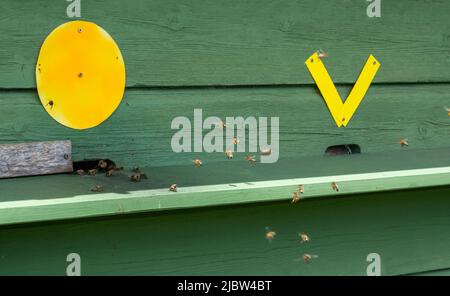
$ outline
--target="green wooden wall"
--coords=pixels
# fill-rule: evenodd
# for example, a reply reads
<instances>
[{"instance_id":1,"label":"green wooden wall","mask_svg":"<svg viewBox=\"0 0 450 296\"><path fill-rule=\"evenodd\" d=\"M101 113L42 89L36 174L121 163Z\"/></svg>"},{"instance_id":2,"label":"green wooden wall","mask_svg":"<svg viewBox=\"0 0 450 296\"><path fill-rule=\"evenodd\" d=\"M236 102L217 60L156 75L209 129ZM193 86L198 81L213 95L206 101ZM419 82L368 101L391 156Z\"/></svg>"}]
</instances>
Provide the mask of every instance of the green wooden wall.
<instances>
[{"instance_id":1,"label":"green wooden wall","mask_svg":"<svg viewBox=\"0 0 450 296\"><path fill-rule=\"evenodd\" d=\"M449 90L450 43L448 14L450 3L443 1L383 1L382 18L369 18L366 14L366 1L231 1L130 1L82 1L82 19L96 22L111 34L122 50L127 68L127 90L121 106L106 122L96 128L85 131L73 131L54 122L40 105L35 88L34 69L40 46L47 35L58 25L70 20L65 13L67 1L11 1L0 3L3 47L0 51L0 103L3 119L0 123L0 138L2 143L60 139L73 140L75 161L85 158L110 158L125 165L160 166L189 164L193 156L188 154L173 154L169 141L174 132L170 127L171 120L177 116L193 117L193 108L203 108L205 116L280 116L280 158L302 157L322 154L329 145L354 143L361 145L364 152L395 151L401 138L409 138L412 149L450 147L450 122L444 107L450 104L447 94ZM325 62L334 82L343 85L338 89L343 97L347 96L368 55L373 54L382 64L374 83L348 127L337 129L303 62L320 47L331 54ZM212 154L195 155L207 161L225 161Z\"/></svg>"},{"instance_id":2,"label":"green wooden wall","mask_svg":"<svg viewBox=\"0 0 450 296\"><path fill-rule=\"evenodd\" d=\"M344 1L310 0L299 1L283 0L212 1L200 0L179 1L175 0L135 0L128 2L117 0L100 0L96 1L82 1L82 19L93 21L105 28L115 39L122 50L128 71L127 80L129 86L159 86L214 85L311 84L312 80L303 64L307 57L320 48L328 50L332 58L327 64L336 82L353 83L358 72L370 52L383 64L383 70L375 79L379 82L427 82L434 81L447 82L450 77L448 70L450 59L448 48L450 42L448 12L450 4L446 1L388 0L382 3L382 18L368 18L366 14L367 1L353 0ZM65 14L67 1L19 1L7 0L0 4L1 14L0 25L3 30L2 39L3 48L0 52L0 86L11 88L34 87L34 67L39 47L47 34L56 26L69 20Z\"/></svg>"},{"instance_id":3,"label":"green wooden wall","mask_svg":"<svg viewBox=\"0 0 450 296\"><path fill-rule=\"evenodd\" d=\"M323 155L328 146L343 144L359 144L364 153L387 153L400 150L399 140L403 138L409 139L410 145L409 150L450 147L450 118L443 108L449 101L450 85L444 84L426 85L374 85L371 89L347 128L337 128L320 96L313 87L268 87L169 89L128 89L119 108L107 121L96 128L84 131L72 130L58 124L45 112L35 91L12 91L0 92L0 107L3 113L0 128L3 142L17 142L68 139L72 140L74 159L79 160L86 158L110 158L125 166L150 166L191 165L191 160L195 157L201 158L205 164L212 162L227 162L226 156L215 153L173 153L171 146L171 137L177 131L171 129L172 119L178 116L185 116L193 120L194 108L203 108L203 117L216 116L223 118L227 116L278 116L280 120L280 158L299 158ZM342 93L347 93L350 87L341 87Z\"/></svg>"},{"instance_id":4,"label":"green wooden wall","mask_svg":"<svg viewBox=\"0 0 450 296\"><path fill-rule=\"evenodd\" d=\"M288 178L378 170L387 167L404 168L449 165L450 117L443 108L450 105L450 1L382 0L382 17L372 19L366 16L367 1L285 0L185 0L112 0L82 1L82 19L97 23L109 32L121 48L127 68L127 87L123 101L115 113L97 128L81 131L72 130L60 125L47 115L37 96L34 73L38 53L43 40L56 26L71 20L66 15L67 1L1 0L0 5L0 27L2 33L0 55L0 143L69 139L73 142L73 159L109 158L128 168L139 166L155 173L155 182L142 185L152 189L171 180L193 180L191 185ZM85 274L365 274L367 253L378 252L382 257L383 274L412 274L445 273L450 267L449 242L445 235L449 230L449 188L435 188L370 194L326 200L312 200L293 208L289 202L188 210L86 220L4 226L0 227L0 274L65 274L67 252L80 252ZM230 164L222 154L194 153L173 153L170 146L172 119L177 116L193 117L193 108L203 108L203 116L280 116L280 164L269 168L249 170L241 154ZM304 64L305 60L319 48L330 54L325 64L342 97L347 96L369 54L373 54L382 65L370 89L347 128L337 128ZM60 179L56 178L0 180L0 202L74 195L82 186L64 192L65 182L53 188L51 181ZM361 145L363 162L339 160L340 167L321 156L329 145L356 144ZM188 168L196 156L213 167L197 175ZM279 235L270 245L264 238L264 226L274 227ZM319 259L307 265L297 260L306 251L319 254ZM312 238L311 244L299 245L295 233L307 230ZM398 141L406 137L410 144L404 156Z\"/></svg>"},{"instance_id":5,"label":"green wooden wall","mask_svg":"<svg viewBox=\"0 0 450 296\"><path fill-rule=\"evenodd\" d=\"M125 216L108 219L29 225L21 227L2 227L0 239L0 274L55 275L65 275L67 265L66 258L69 253L78 253L81 257L81 273L85 275L345 275L366 275L368 253L378 253L381 257L381 270L383 275L409 274L450 268L450 239L448 235L450 228L450 205L448 198L450 191L448 187L389 193L378 193L341 199L307 201L294 207L289 202L227 207L208 208L195 210ZM265 238L265 230L267 226L277 232L276 238L270 243ZM300 244L297 232L306 231L310 237L310 243ZM300 259L305 252L320 256L307 264Z\"/></svg>"}]
</instances>

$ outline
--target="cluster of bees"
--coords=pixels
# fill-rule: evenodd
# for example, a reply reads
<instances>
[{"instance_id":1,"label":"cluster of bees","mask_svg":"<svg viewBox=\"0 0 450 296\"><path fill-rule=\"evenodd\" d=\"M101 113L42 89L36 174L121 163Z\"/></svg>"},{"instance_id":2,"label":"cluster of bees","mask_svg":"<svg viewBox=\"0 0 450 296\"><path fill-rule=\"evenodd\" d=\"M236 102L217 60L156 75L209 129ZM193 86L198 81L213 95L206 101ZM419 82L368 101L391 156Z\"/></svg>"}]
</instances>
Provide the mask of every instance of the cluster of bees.
<instances>
[{"instance_id":1,"label":"cluster of bees","mask_svg":"<svg viewBox=\"0 0 450 296\"><path fill-rule=\"evenodd\" d=\"M268 227L266 227L266 232L265 236L268 241L270 242L275 239L275 238L277 234L274 230L272 230ZM316 259L320 256L314 254L304 253L302 257L302 259L305 263L309 263L312 259ZM310 242L310 238L308 234L301 232L302 233L298 233L298 237L299 241L301 244Z\"/></svg>"},{"instance_id":2,"label":"cluster of bees","mask_svg":"<svg viewBox=\"0 0 450 296\"><path fill-rule=\"evenodd\" d=\"M292 199L291 203L297 203L301 198L305 191L305 186L303 185L298 185L298 187L297 191L293 192L291 197ZM277 234L274 230L272 230L268 227L266 227L266 231L265 235L266 239L270 242L275 239L275 238ZM307 253L303 254L302 259L305 263L309 263L312 259L318 258L318 255L311 254ZM309 235L303 232L302 233L298 233L298 238L299 236L300 243L309 243L310 239ZM332 190L339 192L339 187L337 183L332 181L331 186Z\"/></svg>"},{"instance_id":3,"label":"cluster of bees","mask_svg":"<svg viewBox=\"0 0 450 296\"><path fill-rule=\"evenodd\" d=\"M248 155L244 158L249 164L254 165L257 163L256 156L254 155ZM232 150L228 148L225 152L225 155L228 160L232 160L234 158L234 154ZM269 147L268 149L261 149L260 154L261 155L266 156L271 155L272 151ZM195 159L194 158L193 163L195 167L199 167L203 164L201 160L199 159ZM231 144L235 145L239 144L240 141L235 137L231 140ZM222 128L226 128L226 124L222 121L221 124Z\"/></svg>"},{"instance_id":4,"label":"cluster of bees","mask_svg":"<svg viewBox=\"0 0 450 296\"><path fill-rule=\"evenodd\" d=\"M304 185L298 185L298 189L292 193L291 198L291 203L297 203L301 198L305 191ZM270 242L275 239L277 233L273 230L266 226L265 238ZM306 253L302 255L302 260L307 263L311 262L312 259L318 258L318 255ZM310 242L310 238L308 234L304 233L298 233L300 243L306 243ZM331 182L331 189L337 192L341 191L340 190L338 184L335 182ZM400 143L401 147L407 147L409 144L407 139L401 139L399 143Z\"/></svg>"},{"instance_id":5,"label":"cluster of bees","mask_svg":"<svg viewBox=\"0 0 450 296\"><path fill-rule=\"evenodd\" d=\"M106 177L111 177L117 171L123 170L123 167L118 167L112 162L108 164L108 162L104 160L100 160L96 168L91 169L87 171L80 169L76 171L76 174L80 176L89 175L93 176L97 175L97 173L101 172L105 172Z\"/></svg>"},{"instance_id":6,"label":"cluster of bees","mask_svg":"<svg viewBox=\"0 0 450 296\"><path fill-rule=\"evenodd\" d=\"M75 173L80 176L90 175L91 176L95 176L99 173L105 173L105 177L111 177L116 174L116 172L123 170L123 167L119 167L113 162L108 161L104 160L100 160L95 168L88 170L78 169ZM129 177L131 182L139 182L143 179L147 179L147 175L138 168L132 169L132 173ZM94 192L103 192L104 189L102 185L94 185L90 190Z\"/></svg>"}]
</instances>

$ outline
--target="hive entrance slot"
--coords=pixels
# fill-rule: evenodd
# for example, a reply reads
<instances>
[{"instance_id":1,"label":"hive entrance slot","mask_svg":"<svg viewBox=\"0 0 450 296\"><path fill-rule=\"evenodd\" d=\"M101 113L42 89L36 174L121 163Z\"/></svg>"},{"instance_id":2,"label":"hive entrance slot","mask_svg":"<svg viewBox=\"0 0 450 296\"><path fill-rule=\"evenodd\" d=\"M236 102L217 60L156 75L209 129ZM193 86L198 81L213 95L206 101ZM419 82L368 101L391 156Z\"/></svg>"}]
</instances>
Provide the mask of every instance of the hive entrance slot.
<instances>
[{"instance_id":1,"label":"hive entrance slot","mask_svg":"<svg viewBox=\"0 0 450 296\"><path fill-rule=\"evenodd\" d=\"M99 162L102 160L107 163L105 169L109 167L115 166L115 164L112 160L106 159L93 159L91 160L85 160L73 162L73 165L74 171L82 170L87 171L94 169L100 169L101 171L101 168L99 168Z\"/></svg>"},{"instance_id":2,"label":"hive entrance slot","mask_svg":"<svg viewBox=\"0 0 450 296\"><path fill-rule=\"evenodd\" d=\"M343 144L341 145L336 145L330 146L326 149L325 154L325 155L330 156L340 155L359 154L361 153L361 149L359 145L355 144Z\"/></svg>"}]
</instances>

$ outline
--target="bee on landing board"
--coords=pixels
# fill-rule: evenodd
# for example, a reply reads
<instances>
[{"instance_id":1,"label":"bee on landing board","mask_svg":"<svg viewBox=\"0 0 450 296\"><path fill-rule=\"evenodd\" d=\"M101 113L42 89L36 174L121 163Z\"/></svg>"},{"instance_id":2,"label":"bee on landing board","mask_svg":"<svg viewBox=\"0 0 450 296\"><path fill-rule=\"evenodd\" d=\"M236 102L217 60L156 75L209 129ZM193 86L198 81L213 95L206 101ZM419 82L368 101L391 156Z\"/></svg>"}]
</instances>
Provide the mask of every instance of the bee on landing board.
<instances>
[{"instance_id":1,"label":"bee on landing board","mask_svg":"<svg viewBox=\"0 0 450 296\"><path fill-rule=\"evenodd\" d=\"M97 174L98 170L96 169L92 169L88 171L88 174L92 176L95 176Z\"/></svg>"},{"instance_id":2,"label":"bee on landing board","mask_svg":"<svg viewBox=\"0 0 450 296\"><path fill-rule=\"evenodd\" d=\"M139 182L143 179L148 179L146 174L143 172L137 167L133 168L135 169L132 169L133 174L130 177L130 181L135 182Z\"/></svg>"},{"instance_id":3,"label":"bee on landing board","mask_svg":"<svg viewBox=\"0 0 450 296\"><path fill-rule=\"evenodd\" d=\"M86 172L84 170L80 169L78 169L75 173L80 176L82 176L86 175Z\"/></svg>"},{"instance_id":4,"label":"bee on landing board","mask_svg":"<svg viewBox=\"0 0 450 296\"><path fill-rule=\"evenodd\" d=\"M134 174L130 176L130 181L135 182L139 182L143 179L148 179L145 173L140 172L138 173L134 173Z\"/></svg>"},{"instance_id":5,"label":"bee on landing board","mask_svg":"<svg viewBox=\"0 0 450 296\"><path fill-rule=\"evenodd\" d=\"M169 187L169 191L173 192L177 192L177 184L173 184Z\"/></svg>"},{"instance_id":6,"label":"bee on landing board","mask_svg":"<svg viewBox=\"0 0 450 296\"><path fill-rule=\"evenodd\" d=\"M96 185L94 186L90 189L92 192L102 192L103 190L103 186L99 185Z\"/></svg>"},{"instance_id":7,"label":"bee on landing board","mask_svg":"<svg viewBox=\"0 0 450 296\"><path fill-rule=\"evenodd\" d=\"M118 167L113 163L112 163L108 166L106 165L106 161L105 164L102 164L103 168L106 168L106 174L105 172L106 177L110 177L114 175L116 171L124 170L123 169L123 167ZM100 167L100 164L99 165Z\"/></svg>"},{"instance_id":8,"label":"bee on landing board","mask_svg":"<svg viewBox=\"0 0 450 296\"><path fill-rule=\"evenodd\" d=\"M232 139L232 143L233 145L237 145L240 141L235 137L233 138Z\"/></svg>"}]
</instances>

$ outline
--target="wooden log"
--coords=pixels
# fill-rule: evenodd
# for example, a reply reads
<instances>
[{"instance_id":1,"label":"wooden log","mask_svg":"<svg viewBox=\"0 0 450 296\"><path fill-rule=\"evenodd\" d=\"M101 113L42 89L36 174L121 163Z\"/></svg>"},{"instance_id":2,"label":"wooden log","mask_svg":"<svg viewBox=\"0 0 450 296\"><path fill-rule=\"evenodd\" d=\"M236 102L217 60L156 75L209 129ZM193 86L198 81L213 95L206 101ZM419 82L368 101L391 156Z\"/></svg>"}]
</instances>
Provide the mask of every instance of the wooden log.
<instances>
[{"instance_id":1,"label":"wooden log","mask_svg":"<svg viewBox=\"0 0 450 296\"><path fill-rule=\"evenodd\" d=\"M61 173L73 171L71 152L71 141L66 140L64 141L38 142L14 144L6 144L0 145L0 178L5 178L22 176L39 175Z\"/></svg>"}]
</instances>

